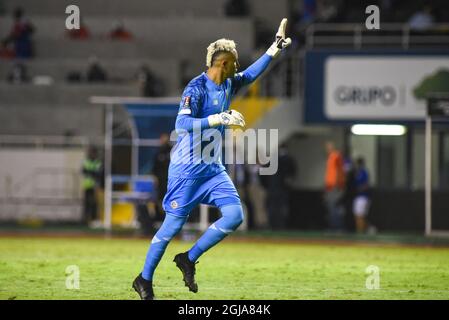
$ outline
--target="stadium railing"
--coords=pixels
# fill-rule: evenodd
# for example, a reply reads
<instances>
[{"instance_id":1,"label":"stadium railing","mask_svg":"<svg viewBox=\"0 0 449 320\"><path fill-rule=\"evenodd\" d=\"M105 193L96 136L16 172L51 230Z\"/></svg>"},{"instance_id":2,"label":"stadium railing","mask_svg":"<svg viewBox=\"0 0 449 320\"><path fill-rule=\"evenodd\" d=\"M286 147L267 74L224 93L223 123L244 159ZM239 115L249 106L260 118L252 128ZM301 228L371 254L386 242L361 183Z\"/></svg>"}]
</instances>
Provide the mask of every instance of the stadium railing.
<instances>
[{"instance_id":1,"label":"stadium railing","mask_svg":"<svg viewBox=\"0 0 449 320\"><path fill-rule=\"evenodd\" d=\"M355 49L360 49L369 46L375 46L379 47L394 46L404 49L408 49L419 46L449 46L449 24L445 23L436 24L424 30L418 30L414 29L407 23L380 23L380 29L368 30L363 23L333 23L325 24L317 23L306 26L305 33L305 45L306 49L310 49L325 46L343 46Z\"/></svg>"}]
</instances>

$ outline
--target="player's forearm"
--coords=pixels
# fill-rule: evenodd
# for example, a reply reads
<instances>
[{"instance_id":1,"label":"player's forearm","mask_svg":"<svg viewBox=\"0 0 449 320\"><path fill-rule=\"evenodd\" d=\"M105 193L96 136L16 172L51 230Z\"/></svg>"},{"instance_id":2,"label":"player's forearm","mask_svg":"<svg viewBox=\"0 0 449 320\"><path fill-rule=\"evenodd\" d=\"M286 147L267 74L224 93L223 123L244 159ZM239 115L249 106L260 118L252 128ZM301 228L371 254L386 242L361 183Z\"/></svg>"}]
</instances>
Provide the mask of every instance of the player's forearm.
<instances>
[{"instance_id":1,"label":"player's forearm","mask_svg":"<svg viewBox=\"0 0 449 320\"><path fill-rule=\"evenodd\" d=\"M201 129L201 130L210 128L209 122L207 117L205 118L195 118L188 115L178 115L175 126L176 130L184 130L190 132L192 132L194 128L197 129Z\"/></svg>"},{"instance_id":2,"label":"player's forearm","mask_svg":"<svg viewBox=\"0 0 449 320\"><path fill-rule=\"evenodd\" d=\"M246 83L251 83L254 81L265 71L272 59L272 57L265 53L257 60L245 70L243 72L243 76L245 80Z\"/></svg>"}]
</instances>

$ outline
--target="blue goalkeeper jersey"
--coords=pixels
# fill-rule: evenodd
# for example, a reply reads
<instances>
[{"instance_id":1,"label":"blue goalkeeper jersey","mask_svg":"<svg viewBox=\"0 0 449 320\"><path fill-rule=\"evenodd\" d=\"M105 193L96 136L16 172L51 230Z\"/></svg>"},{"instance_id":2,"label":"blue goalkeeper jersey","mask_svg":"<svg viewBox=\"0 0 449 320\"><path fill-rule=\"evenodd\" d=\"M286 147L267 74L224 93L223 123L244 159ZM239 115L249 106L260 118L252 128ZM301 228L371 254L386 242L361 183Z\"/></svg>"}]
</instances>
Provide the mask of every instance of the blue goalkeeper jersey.
<instances>
[{"instance_id":1,"label":"blue goalkeeper jersey","mask_svg":"<svg viewBox=\"0 0 449 320\"><path fill-rule=\"evenodd\" d=\"M172 151L169 169L169 178L194 178L213 176L225 170L221 160L222 137L225 127L221 126L210 128L207 117L228 110L233 96L237 93L240 88L253 82L267 67L272 58L265 54L244 71L237 74L232 78L226 79L220 86L210 79L205 72L191 80L185 89L182 95L175 127L178 136L177 141Z\"/></svg>"}]
</instances>

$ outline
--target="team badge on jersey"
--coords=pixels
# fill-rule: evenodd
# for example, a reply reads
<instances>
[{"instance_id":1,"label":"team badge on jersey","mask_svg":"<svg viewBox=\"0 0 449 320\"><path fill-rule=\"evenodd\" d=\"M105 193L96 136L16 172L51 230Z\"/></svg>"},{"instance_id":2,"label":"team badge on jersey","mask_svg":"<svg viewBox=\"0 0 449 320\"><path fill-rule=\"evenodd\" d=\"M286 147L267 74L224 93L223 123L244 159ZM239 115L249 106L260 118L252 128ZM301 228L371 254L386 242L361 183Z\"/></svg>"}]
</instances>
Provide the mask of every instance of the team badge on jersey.
<instances>
[{"instance_id":1,"label":"team badge on jersey","mask_svg":"<svg viewBox=\"0 0 449 320\"><path fill-rule=\"evenodd\" d=\"M174 200L170 203L170 206L173 208L171 209L176 209L178 207L178 203Z\"/></svg>"}]
</instances>

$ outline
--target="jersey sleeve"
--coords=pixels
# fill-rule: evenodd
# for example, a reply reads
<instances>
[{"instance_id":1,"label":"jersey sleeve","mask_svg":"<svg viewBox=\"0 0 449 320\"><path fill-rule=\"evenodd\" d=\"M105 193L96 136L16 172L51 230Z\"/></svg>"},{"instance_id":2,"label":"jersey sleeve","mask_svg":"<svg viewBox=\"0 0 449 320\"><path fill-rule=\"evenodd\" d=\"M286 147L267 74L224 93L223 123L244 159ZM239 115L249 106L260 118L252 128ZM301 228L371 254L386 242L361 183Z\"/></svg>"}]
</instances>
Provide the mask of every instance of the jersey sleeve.
<instances>
[{"instance_id":1,"label":"jersey sleeve","mask_svg":"<svg viewBox=\"0 0 449 320\"><path fill-rule=\"evenodd\" d=\"M253 82L265 71L272 59L268 54L264 54L250 66L245 70L241 72L236 74L232 80L233 86L233 94L236 94L243 86L251 84Z\"/></svg>"},{"instance_id":2,"label":"jersey sleeve","mask_svg":"<svg viewBox=\"0 0 449 320\"><path fill-rule=\"evenodd\" d=\"M192 117L197 117L199 113L202 100L202 96L201 91L197 88L192 86L188 86L184 91L182 95L179 107L178 115L188 115Z\"/></svg>"},{"instance_id":3,"label":"jersey sleeve","mask_svg":"<svg viewBox=\"0 0 449 320\"><path fill-rule=\"evenodd\" d=\"M176 121L175 126L175 130L184 130L190 132L196 127L203 129L209 128L209 123L207 117L201 119L201 114L200 114L203 97L201 90L199 88L192 86L188 86L184 91L182 96Z\"/></svg>"}]
</instances>

